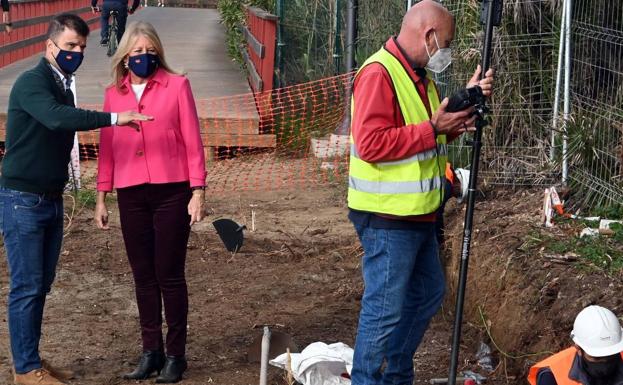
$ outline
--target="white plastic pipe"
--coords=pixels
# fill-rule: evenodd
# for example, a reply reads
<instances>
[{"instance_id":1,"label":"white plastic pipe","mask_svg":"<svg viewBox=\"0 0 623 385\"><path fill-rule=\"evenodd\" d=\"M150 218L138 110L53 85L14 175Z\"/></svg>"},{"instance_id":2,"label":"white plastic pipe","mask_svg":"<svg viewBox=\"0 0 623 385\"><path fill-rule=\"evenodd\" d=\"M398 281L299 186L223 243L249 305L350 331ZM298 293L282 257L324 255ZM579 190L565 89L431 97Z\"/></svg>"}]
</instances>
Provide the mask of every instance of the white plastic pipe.
<instances>
[{"instance_id":1,"label":"white plastic pipe","mask_svg":"<svg viewBox=\"0 0 623 385\"><path fill-rule=\"evenodd\" d=\"M562 77L564 68L563 65L563 61L565 46L566 14L567 2L564 0L561 19L561 27L558 57L557 75L555 89L555 98L553 108L553 110L551 140L550 155L550 161L554 162L556 154L555 141L557 136L559 117L559 109Z\"/></svg>"},{"instance_id":2,"label":"white plastic pipe","mask_svg":"<svg viewBox=\"0 0 623 385\"><path fill-rule=\"evenodd\" d=\"M270 343L271 334L270 330L268 326L264 326L263 332L263 336L261 346L261 361L260 376L260 380L259 385L267 385L267 373L269 357Z\"/></svg>"}]
</instances>

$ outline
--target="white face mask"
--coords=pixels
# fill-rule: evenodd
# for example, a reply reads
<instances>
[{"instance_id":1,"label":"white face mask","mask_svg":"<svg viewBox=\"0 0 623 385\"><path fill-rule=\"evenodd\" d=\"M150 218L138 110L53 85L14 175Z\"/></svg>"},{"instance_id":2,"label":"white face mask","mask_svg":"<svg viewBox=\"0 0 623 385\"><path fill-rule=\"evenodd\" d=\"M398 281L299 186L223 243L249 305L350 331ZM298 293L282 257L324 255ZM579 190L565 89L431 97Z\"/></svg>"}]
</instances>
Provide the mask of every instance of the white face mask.
<instances>
[{"instance_id":1,"label":"white face mask","mask_svg":"<svg viewBox=\"0 0 623 385\"><path fill-rule=\"evenodd\" d=\"M434 36L435 40L438 50L435 54L431 56L426 43L425 46L429 59L428 64L425 66L434 73L440 73L444 71L450 65L452 60L451 53L451 48L440 48L435 31L434 32Z\"/></svg>"}]
</instances>

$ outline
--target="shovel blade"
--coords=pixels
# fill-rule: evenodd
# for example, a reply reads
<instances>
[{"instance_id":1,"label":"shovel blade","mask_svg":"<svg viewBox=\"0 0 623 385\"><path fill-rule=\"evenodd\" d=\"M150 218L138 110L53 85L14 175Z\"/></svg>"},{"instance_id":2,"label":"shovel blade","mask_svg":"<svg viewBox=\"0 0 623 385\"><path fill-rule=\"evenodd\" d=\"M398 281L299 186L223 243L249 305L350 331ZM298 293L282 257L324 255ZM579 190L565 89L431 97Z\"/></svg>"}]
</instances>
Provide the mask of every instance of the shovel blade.
<instances>
[{"instance_id":1,"label":"shovel blade","mask_svg":"<svg viewBox=\"0 0 623 385\"><path fill-rule=\"evenodd\" d=\"M220 238L229 252L235 253L242 247L244 238L243 229L247 227L242 226L230 219L218 219L212 223L216 230Z\"/></svg>"}]
</instances>

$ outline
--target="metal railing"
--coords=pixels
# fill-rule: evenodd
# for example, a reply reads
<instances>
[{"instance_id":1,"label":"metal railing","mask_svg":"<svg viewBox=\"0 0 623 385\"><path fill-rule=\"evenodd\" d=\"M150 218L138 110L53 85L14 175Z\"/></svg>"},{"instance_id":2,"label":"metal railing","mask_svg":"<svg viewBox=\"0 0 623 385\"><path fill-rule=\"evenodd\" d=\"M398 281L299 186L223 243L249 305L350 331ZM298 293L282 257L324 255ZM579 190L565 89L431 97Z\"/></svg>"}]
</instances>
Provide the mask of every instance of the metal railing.
<instances>
[{"instance_id":1,"label":"metal railing","mask_svg":"<svg viewBox=\"0 0 623 385\"><path fill-rule=\"evenodd\" d=\"M20 60L41 53L44 49L48 24L54 15L65 12L75 13L82 17L93 29L98 27L98 16L92 14L89 0L46 0L42 1L20 0L10 1L10 10L13 30L11 34L0 33L0 68ZM4 31L7 27L1 23L0 30Z\"/></svg>"},{"instance_id":2,"label":"metal railing","mask_svg":"<svg viewBox=\"0 0 623 385\"><path fill-rule=\"evenodd\" d=\"M247 44L241 48L243 58L247 68L249 84L254 92L259 92L272 90L274 81L275 57L276 49L277 23L278 17L262 9L256 7L246 6L246 25L239 26Z\"/></svg>"}]
</instances>

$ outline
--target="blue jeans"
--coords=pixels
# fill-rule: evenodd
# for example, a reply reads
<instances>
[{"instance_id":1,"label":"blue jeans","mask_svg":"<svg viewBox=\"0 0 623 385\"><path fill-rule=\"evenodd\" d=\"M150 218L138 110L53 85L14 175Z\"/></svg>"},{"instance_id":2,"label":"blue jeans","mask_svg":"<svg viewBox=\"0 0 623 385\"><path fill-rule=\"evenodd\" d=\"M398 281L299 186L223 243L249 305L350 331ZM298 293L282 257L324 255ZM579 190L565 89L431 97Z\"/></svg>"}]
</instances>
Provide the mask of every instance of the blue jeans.
<instances>
[{"instance_id":1,"label":"blue jeans","mask_svg":"<svg viewBox=\"0 0 623 385\"><path fill-rule=\"evenodd\" d=\"M413 357L418 346L430 321L441 305L445 288L445 282L438 254L438 245L434 226L432 222L428 228L413 230L379 229L368 227L356 228L364 250L362 265L364 283L365 287L361 305L361 310L354 352L354 360L351 376L353 385L412 385L414 377ZM381 371L384 362L386 363L385 371Z\"/></svg>"},{"instance_id":2,"label":"blue jeans","mask_svg":"<svg viewBox=\"0 0 623 385\"><path fill-rule=\"evenodd\" d=\"M50 290L55 277L55 272L61 248L63 233L63 204L62 197L51 199L41 195L0 188L0 228L3 236L10 274L10 288L8 300L8 321L12 355L16 373L23 374L42 367L38 351L44 306L46 295Z\"/></svg>"},{"instance_id":3,"label":"blue jeans","mask_svg":"<svg viewBox=\"0 0 623 385\"><path fill-rule=\"evenodd\" d=\"M117 37L117 41L120 41L125 30L128 13L128 6L126 1L124 5L124 3L120 2L104 2L102 9L100 21L101 27L101 40L108 39L110 11L114 10L118 11L118 15L116 16L118 28Z\"/></svg>"}]
</instances>

